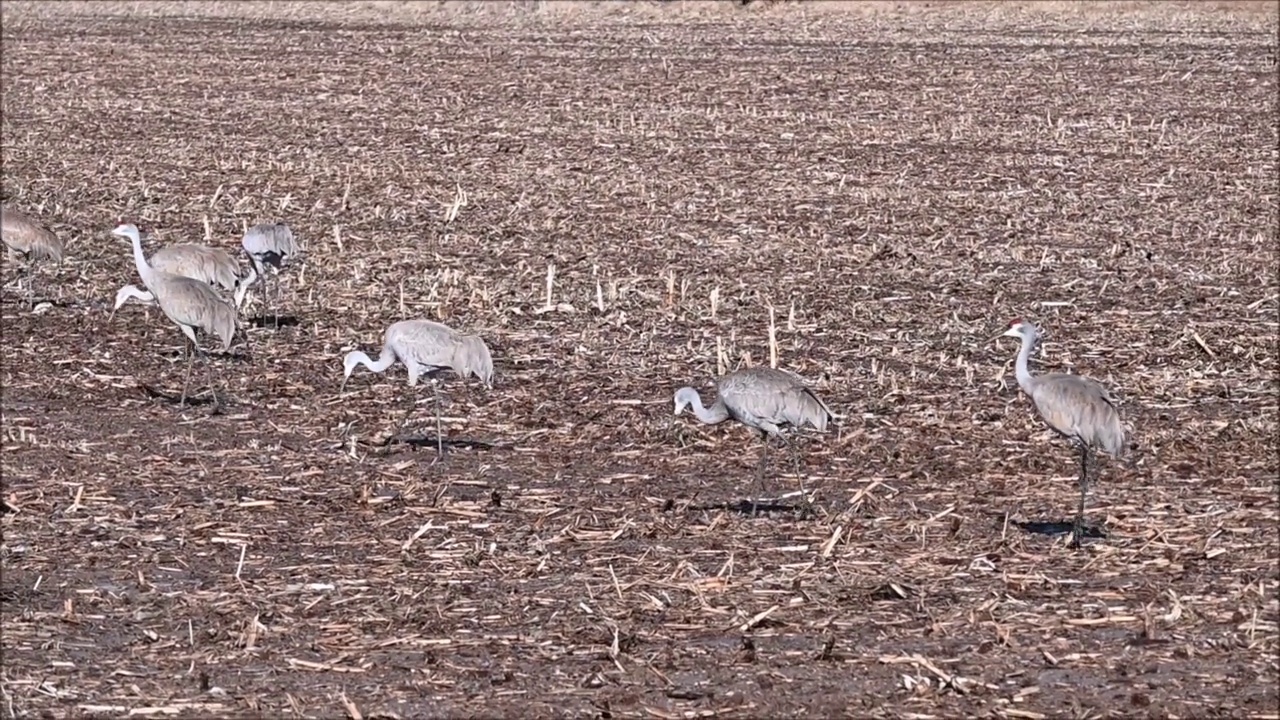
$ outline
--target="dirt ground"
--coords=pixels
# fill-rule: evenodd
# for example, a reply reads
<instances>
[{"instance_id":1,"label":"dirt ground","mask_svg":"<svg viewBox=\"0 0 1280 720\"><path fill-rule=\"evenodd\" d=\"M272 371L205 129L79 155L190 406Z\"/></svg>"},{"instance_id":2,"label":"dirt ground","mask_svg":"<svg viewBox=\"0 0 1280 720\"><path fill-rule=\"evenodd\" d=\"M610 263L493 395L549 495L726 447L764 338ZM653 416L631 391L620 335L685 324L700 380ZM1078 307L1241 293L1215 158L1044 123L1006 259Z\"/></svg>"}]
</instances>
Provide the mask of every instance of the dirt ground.
<instances>
[{"instance_id":1,"label":"dirt ground","mask_svg":"<svg viewBox=\"0 0 1280 720\"><path fill-rule=\"evenodd\" d=\"M4 265L2 696L5 717L463 717L1280 718L1277 435L1277 88L1275 3L881 3L201 3L5 3L3 11L3 196L67 240L67 262L39 269L34 311ZM251 300L248 356L203 358L194 368L195 403L180 408L181 336L156 308L129 303L108 319L116 288L139 281L126 244L108 233L122 219L149 229L148 250L185 240L237 248L244 222L287 220L305 245L305 261L282 275L281 327L263 326L260 295ZM1134 440L1128 463L1104 460L1086 512L1095 537L1075 551L1060 531L1077 504L1073 451L1048 433L1012 379L1014 340L991 340L1018 316L1046 330L1032 371L1079 371L1114 387ZM772 317L778 365L801 373L837 412L840 427L773 451L759 515L749 513L761 443L740 426L673 417L672 391L691 384L711 400L710 379L726 368L769 364ZM407 390L402 366L378 376L360 368L341 394L343 353L376 350L386 325L419 315L484 335L496 359L495 387L445 377L446 458L436 461L430 387Z\"/></svg>"}]
</instances>

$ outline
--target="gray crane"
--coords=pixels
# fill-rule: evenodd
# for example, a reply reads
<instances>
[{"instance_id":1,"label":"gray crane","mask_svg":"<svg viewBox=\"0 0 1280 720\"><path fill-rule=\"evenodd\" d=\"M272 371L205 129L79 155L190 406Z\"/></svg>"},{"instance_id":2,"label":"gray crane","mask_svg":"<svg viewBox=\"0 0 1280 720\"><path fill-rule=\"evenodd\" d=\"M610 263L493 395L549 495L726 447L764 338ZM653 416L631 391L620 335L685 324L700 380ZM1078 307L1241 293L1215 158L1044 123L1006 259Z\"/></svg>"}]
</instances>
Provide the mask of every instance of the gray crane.
<instances>
[{"instance_id":1,"label":"gray crane","mask_svg":"<svg viewBox=\"0 0 1280 720\"><path fill-rule=\"evenodd\" d=\"M423 319L413 319L394 322L384 333L383 344L379 357L375 362L363 351L352 351L343 356L344 376L339 392L344 391L347 381L356 367L362 364L373 372L382 373L398 360L407 368L409 386L416 386L420 374L430 380L435 401L438 457L443 456L441 404L436 375L445 369L451 370L461 378L474 375L487 387L492 387L493 375L493 362L489 349L481 337L461 333L441 323ZM406 422L414 404L411 397L410 411L401 422L400 427Z\"/></svg>"},{"instance_id":2,"label":"gray crane","mask_svg":"<svg viewBox=\"0 0 1280 720\"><path fill-rule=\"evenodd\" d=\"M239 308L244 301L248 289L261 278L266 296L266 275L268 267L274 268L275 298L267 297L268 303L272 309L275 322L278 328L279 271L301 252L290 226L284 223L261 223L245 229L241 244L252 265L251 272L248 279L242 284L235 297L235 306Z\"/></svg>"},{"instance_id":3,"label":"gray crane","mask_svg":"<svg viewBox=\"0 0 1280 720\"><path fill-rule=\"evenodd\" d=\"M223 248L192 244L178 244L164 247L152 254L147 263L155 270L195 279L229 291L234 291L248 280L233 255ZM118 290L112 316L118 308L131 298L146 303L154 303L153 295L132 285L125 285Z\"/></svg>"},{"instance_id":4,"label":"gray crane","mask_svg":"<svg viewBox=\"0 0 1280 720\"><path fill-rule=\"evenodd\" d=\"M132 224L123 224L112 230L112 235L131 241L136 267L148 290L163 312L181 330L189 344L183 341L188 366L179 405L185 405L194 355L200 350L194 330L199 329L222 339L222 352L227 353L236 333L236 311L233 305L220 297L210 285L199 280L156 270L149 265L142 249L139 230Z\"/></svg>"},{"instance_id":5,"label":"gray crane","mask_svg":"<svg viewBox=\"0 0 1280 720\"><path fill-rule=\"evenodd\" d=\"M16 262L20 254L28 263L25 272L28 279L28 300L32 305L35 300L35 285L34 266L36 262L47 260L61 265L65 250L63 242L52 232L28 216L12 208L0 206L0 234L6 247L9 262Z\"/></svg>"},{"instance_id":6,"label":"gray crane","mask_svg":"<svg viewBox=\"0 0 1280 720\"><path fill-rule=\"evenodd\" d=\"M1082 540L1086 494L1088 489L1090 464L1094 450L1099 449L1116 458L1120 458L1124 449L1126 433L1113 396L1106 388L1094 380L1078 375L1062 373L1051 373L1034 376L1028 370L1029 357L1040 336L1040 330L1034 325L1017 318L1001 336L1020 338L1021 346L1016 359L1015 374L1020 388L1033 402L1040 416L1054 431L1071 441L1080 450L1079 505L1073 528L1072 546L1078 548Z\"/></svg>"},{"instance_id":7,"label":"gray crane","mask_svg":"<svg viewBox=\"0 0 1280 720\"><path fill-rule=\"evenodd\" d=\"M823 433L835 418L829 407L792 372L763 367L736 370L721 377L716 382L718 397L709 409L704 407L697 391L693 387L683 386L674 393L675 415L680 415L687 406L691 406L697 419L706 424L716 424L731 418L756 431L764 442L758 467L758 481L763 488L770 438L784 439L781 426L788 425L797 429L808 425Z\"/></svg>"}]
</instances>

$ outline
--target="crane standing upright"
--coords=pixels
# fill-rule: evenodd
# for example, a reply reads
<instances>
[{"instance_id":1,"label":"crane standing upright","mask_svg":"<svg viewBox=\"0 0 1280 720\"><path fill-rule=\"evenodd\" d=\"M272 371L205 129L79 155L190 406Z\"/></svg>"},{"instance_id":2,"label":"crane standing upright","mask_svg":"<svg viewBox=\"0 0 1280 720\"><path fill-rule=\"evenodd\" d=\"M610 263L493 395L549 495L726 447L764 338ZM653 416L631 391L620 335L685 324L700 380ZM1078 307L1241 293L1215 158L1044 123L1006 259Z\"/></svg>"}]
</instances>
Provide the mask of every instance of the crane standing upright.
<instances>
[{"instance_id":1,"label":"crane standing upright","mask_svg":"<svg viewBox=\"0 0 1280 720\"><path fill-rule=\"evenodd\" d=\"M1032 401L1043 420L1055 431L1072 442L1080 450L1079 503L1073 527L1072 546L1078 548L1082 543L1084 511L1093 451L1097 448L1118 459L1123 452L1126 434L1113 395L1098 382L1083 376L1063 373L1051 373L1034 376L1029 373L1028 363L1031 352L1040 336L1040 330L1034 325L1016 318L1001 336L1020 338L1021 342L1015 365L1016 379L1021 389Z\"/></svg>"},{"instance_id":2,"label":"crane standing upright","mask_svg":"<svg viewBox=\"0 0 1280 720\"><path fill-rule=\"evenodd\" d=\"M198 349L195 328L217 336L222 340L222 352L227 352L232 344L236 330L236 311L233 305L223 299L205 282L156 270L149 265L142 249L139 230L132 224L123 224L112 230L112 235L129 240L132 245L135 264L148 292L152 295L166 317L179 327L189 344L184 340L187 368L179 405L185 405L194 356Z\"/></svg>"},{"instance_id":3,"label":"crane standing upright","mask_svg":"<svg viewBox=\"0 0 1280 720\"><path fill-rule=\"evenodd\" d=\"M784 438L781 427L785 424L798 429L808 424L823 433L835 417L828 406L793 373L772 368L760 367L737 370L717 379L718 398L709 409L704 406L696 390L685 385L674 393L675 415L680 415L686 407L691 406L696 417L703 423L716 424L731 418L758 432L764 444L757 470L757 481L763 489L770 438Z\"/></svg>"},{"instance_id":4,"label":"crane standing upright","mask_svg":"<svg viewBox=\"0 0 1280 720\"><path fill-rule=\"evenodd\" d=\"M443 455L441 404L436 376L441 370L452 369L461 379L473 374L488 387L492 387L493 363L489 349L480 336L461 333L441 323L422 319L398 321L387 328L379 357L375 362L363 351L352 351L343 356L344 376L340 389L342 393L354 369L362 364L372 371L382 373L398 360L407 367L409 387L417 385L419 374L430 379L435 400L438 457ZM400 424L401 428L409 417L407 413ZM411 395L410 414L413 406Z\"/></svg>"}]
</instances>

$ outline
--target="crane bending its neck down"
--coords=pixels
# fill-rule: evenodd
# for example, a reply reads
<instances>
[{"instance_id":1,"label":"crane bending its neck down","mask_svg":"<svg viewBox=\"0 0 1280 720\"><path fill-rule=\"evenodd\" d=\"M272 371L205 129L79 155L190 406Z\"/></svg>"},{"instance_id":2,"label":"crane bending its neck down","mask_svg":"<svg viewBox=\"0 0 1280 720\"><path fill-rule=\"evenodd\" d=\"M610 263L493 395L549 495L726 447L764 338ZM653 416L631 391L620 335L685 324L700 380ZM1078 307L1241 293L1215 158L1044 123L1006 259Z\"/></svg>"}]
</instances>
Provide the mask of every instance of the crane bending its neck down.
<instances>
[{"instance_id":1,"label":"crane bending its neck down","mask_svg":"<svg viewBox=\"0 0 1280 720\"><path fill-rule=\"evenodd\" d=\"M364 351L351 351L344 358L344 378L339 392L345 389L345 385L355 368L363 363L371 371L379 373L384 372L395 362L396 358L394 351L388 346L384 346L377 360L372 360Z\"/></svg>"},{"instance_id":2,"label":"crane bending its neck down","mask_svg":"<svg viewBox=\"0 0 1280 720\"><path fill-rule=\"evenodd\" d=\"M691 405L694 413L699 420L706 424L716 424L728 419L730 415L725 404L719 398L709 409L704 406L698 393L691 387L686 386L679 389L675 394L674 398L676 415L681 414L686 407Z\"/></svg>"}]
</instances>

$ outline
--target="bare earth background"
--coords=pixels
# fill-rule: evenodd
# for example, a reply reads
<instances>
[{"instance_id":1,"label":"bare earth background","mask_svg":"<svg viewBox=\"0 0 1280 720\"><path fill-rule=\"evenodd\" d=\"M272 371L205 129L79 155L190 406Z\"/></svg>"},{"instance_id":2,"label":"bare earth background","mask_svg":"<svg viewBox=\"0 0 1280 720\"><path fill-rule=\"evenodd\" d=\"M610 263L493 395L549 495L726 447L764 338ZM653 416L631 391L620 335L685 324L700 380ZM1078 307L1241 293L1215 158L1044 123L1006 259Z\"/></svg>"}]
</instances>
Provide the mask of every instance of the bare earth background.
<instances>
[{"instance_id":1,"label":"bare earth background","mask_svg":"<svg viewBox=\"0 0 1280 720\"><path fill-rule=\"evenodd\" d=\"M564 3L3 3L3 196L68 240L68 262L39 271L44 289L64 302L31 311L11 288L3 297L3 712L9 717L231 716L380 717L1278 717L1277 354L1276 3ZM254 327L249 360L213 357L195 369L199 388L217 385L229 403L181 408L147 392L177 393L182 380L179 334L156 309L130 305L106 321L116 287L138 281L125 244L107 234L122 217L152 229L151 245L202 240L236 249L243 222L283 218L305 241L307 262L284 276L284 328ZM988 340L1019 315L1048 332L1035 369L1083 372L1116 388L1136 435L1133 466L1104 460L1088 518L1108 534L1073 553L1060 535L1031 532L1074 511L1073 454L1042 428L1010 377L1014 342ZM775 454L768 489L783 506L754 519L736 509L751 493L759 444L742 429L671 418L671 392L682 383L704 388L719 366L769 363L769 307L775 308L779 364L804 374L842 417L839 430ZM484 334L498 361L496 388L446 379L448 456L387 441L406 406L403 369L357 376L339 396L343 352L375 349L388 323L416 315ZM411 419L410 435L434 433L425 401Z\"/></svg>"}]
</instances>

